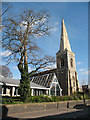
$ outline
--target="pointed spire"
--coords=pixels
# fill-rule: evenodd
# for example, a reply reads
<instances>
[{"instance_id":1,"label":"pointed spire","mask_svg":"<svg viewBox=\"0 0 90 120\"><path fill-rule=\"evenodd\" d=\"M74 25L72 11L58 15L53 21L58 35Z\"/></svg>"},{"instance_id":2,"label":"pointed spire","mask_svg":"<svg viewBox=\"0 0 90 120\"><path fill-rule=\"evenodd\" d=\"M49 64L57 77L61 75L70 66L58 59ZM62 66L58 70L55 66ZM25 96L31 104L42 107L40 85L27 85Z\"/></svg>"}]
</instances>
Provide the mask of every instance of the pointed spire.
<instances>
[{"instance_id":1,"label":"pointed spire","mask_svg":"<svg viewBox=\"0 0 90 120\"><path fill-rule=\"evenodd\" d=\"M66 50L71 51L71 49L69 41L68 36L65 25L64 20L62 17L62 22L61 35L60 48L60 50L63 50L68 49Z\"/></svg>"}]
</instances>

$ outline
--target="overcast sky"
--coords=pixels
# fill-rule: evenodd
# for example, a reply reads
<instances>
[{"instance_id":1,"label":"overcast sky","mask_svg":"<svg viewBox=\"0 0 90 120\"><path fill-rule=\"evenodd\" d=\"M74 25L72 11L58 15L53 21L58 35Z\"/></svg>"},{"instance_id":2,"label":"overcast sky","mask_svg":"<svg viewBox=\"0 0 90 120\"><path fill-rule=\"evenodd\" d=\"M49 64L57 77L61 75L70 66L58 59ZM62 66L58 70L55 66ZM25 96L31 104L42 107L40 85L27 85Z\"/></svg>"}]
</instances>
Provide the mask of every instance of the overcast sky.
<instances>
[{"instance_id":1,"label":"overcast sky","mask_svg":"<svg viewBox=\"0 0 90 120\"><path fill-rule=\"evenodd\" d=\"M76 63L76 67L78 75L78 78L81 85L83 80L86 82L87 85L88 81L88 3L82 2L81 3L77 2L78 3L70 2L66 2L62 3L60 2L56 3L50 2L41 2L43 3L37 2L18 2L14 2L12 3L8 3L10 4L14 7L13 8L11 12L11 14L14 13L16 14L20 12L25 9L33 9L37 11L42 9L47 10L51 17L50 18L50 24L53 28L50 33L50 36L41 38L37 43L43 50L45 54L51 55L55 57L56 57L56 53L59 49L60 45L61 25L62 16L64 18L65 24L67 30L70 43L72 51L75 53ZM13 78L20 78L20 74L16 66L17 64L14 62L8 66L13 73ZM6 51L2 51L1 55L5 56L7 52ZM5 62L3 59L2 64L5 64ZM30 66L29 69L30 71Z\"/></svg>"}]
</instances>

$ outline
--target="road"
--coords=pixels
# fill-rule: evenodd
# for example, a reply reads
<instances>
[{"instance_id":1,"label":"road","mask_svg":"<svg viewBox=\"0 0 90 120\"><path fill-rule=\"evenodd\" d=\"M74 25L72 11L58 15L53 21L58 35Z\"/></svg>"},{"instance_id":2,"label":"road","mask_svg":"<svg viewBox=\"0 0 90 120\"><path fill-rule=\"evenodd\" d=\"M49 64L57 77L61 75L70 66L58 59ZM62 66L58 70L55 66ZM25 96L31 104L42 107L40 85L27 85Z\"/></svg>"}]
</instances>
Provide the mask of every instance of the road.
<instances>
[{"instance_id":1,"label":"road","mask_svg":"<svg viewBox=\"0 0 90 120\"><path fill-rule=\"evenodd\" d=\"M41 111L30 113L19 114L15 115L9 116L6 118L2 120L67 120L67 118L76 120L81 118L82 119L88 120L90 117L90 112L89 114L90 108L90 106L86 106L88 107L83 107L79 108L81 107L73 108L66 108L68 109L64 108L66 109L62 108L64 109L55 110Z\"/></svg>"}]
</instances>

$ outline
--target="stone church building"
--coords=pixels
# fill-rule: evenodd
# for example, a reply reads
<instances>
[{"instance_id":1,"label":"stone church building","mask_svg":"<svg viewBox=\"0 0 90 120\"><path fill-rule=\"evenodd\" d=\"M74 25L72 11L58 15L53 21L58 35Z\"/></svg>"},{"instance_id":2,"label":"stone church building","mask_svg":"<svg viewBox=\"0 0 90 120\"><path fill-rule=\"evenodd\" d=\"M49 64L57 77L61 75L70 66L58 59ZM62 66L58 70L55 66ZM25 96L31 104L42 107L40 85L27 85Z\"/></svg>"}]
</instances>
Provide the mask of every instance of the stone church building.
<instances>
[{"instance_id":1,"label":"stone church building","mask_svg":"<svg viewBox=\"0 0 90 120\"><path fill-rule=\"evenodd\" d=\"M69 95L74 92L79 91L79 85L78 76L76 70L75 55L72 51L70 45L67 32L64 21L64 19L62 19L62 24L61 33L60 48L58 52L56 54L56 61L57 67L58 68L47 71L36 74L35 76L42 75L49 73L49 74L51 73L55 73L57 77L59 84L62 90L62 95Z\"/></svg>"},{"instance_id":2,"label":"stone church building","mask_svg":"<svg viewBox=\"0 0 90 120\"><path fill-rule=\"evenodd\" d=\"M72 51L70 45L69 41L68 36L64 22L64 19L62 19L62 24L61 33L60 48L58 52L57 51L56 56L57 62L56 60L57 64L57 77L60 85L63 91L63 95L70 95L72 92L79 91L79 83L77 74L76 70L75 55Z\"/></svg>"},{"instance_id":3,"label":"stone church building","mask_svg":"<svg viewBox=\"0 0 90 120\"><path fill-rule=\"evenodd\" d=\"M72 51L70 45L69 41L68 36L64 22L64 19L62 19L61 37L60 44L60 48L58 52L56 54L56 60L57 68L34 74L30 79L31 93L32 96L37 95L53 95L58 96L65 95L69 95L74 92L79 91L79 83L77 74L76 70L75 55ZM2 85L2 95L17 96L19 95L18 87L19 87L20 80L18 79L16 80L3 78L2 81L0 79L0 85Z\"/></svg>"}]
</instances>

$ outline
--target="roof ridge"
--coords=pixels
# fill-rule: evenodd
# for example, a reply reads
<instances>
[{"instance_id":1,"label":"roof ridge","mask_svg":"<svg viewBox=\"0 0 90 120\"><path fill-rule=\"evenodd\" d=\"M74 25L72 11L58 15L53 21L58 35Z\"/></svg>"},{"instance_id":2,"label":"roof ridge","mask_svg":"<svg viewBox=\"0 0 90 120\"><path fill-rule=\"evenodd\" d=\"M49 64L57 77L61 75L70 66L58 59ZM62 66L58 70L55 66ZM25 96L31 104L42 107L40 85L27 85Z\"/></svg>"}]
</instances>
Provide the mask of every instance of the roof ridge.
<instances>
[{"instance_id":1,"label":"roof ridge","mask_svg":"<svg viewBox=\"0 0 90 120\"><path fill-rule=\"evenodd\" d=\"M38 77L43 76L51 74L54 74L54 72L50 73L47 73L42 75L34 76L33 76L29 78Z\"/></svg>"}]
</instances>

